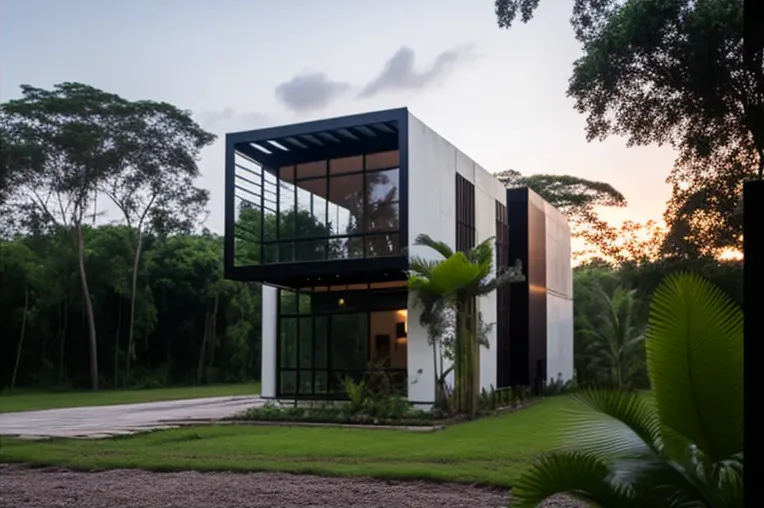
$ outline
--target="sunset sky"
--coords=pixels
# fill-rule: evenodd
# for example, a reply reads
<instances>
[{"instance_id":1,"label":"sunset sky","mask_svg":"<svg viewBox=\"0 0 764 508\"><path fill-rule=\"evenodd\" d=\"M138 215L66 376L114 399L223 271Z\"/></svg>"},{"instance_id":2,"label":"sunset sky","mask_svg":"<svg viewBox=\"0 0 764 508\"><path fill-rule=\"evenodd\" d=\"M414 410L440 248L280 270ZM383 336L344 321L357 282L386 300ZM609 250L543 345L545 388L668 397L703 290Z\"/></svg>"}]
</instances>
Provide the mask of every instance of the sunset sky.
<instances>
[{"instance_id":1,"label":"sunset sky","mask_svg":"<svg viewBox=\"0 0 764 508\"><path fill-rule=\"evenodd\" d=\"M200 124L219 135L232 131L403 106L492 173L513 168L524 173L562 173L609 182L627 197L629 208L604 214L611 221L660 219L670 190L664 182L673 164L674 151L667 147L627 148L623 138L587 143L584 132L585 118L575 111L565 93L573 64L580 51L569 24L572 2L543 0L533 22L506 31L496 27L492 0L281 1L251 0L0 0L0 100L18 97L20 83L48 88L62 81L80 81L129 98L163 100L192 111ZM223 221L223 146L219 141L203 153L201 185L212 191L207 226L220 233Z\"/></svg>"}]
</instances>

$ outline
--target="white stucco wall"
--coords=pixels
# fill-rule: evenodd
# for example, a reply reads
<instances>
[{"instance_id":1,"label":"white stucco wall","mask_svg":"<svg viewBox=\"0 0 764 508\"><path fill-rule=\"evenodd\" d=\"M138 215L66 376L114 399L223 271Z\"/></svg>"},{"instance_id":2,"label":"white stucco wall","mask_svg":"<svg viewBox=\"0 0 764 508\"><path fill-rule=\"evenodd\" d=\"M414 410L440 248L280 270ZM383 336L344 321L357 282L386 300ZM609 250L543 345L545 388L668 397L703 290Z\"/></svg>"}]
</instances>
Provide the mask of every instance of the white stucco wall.
<instances>
[{"instance_id":1,"label":"white stucco wall","mask_svg":"<svg viewBox=\"0 0 764 508\"><path fill-rule=\"evenodd\" d=\"M573 309L572 252L570 229L566 218L556 209L547 203L544 203L546 219L546 241L547 317L547 381L554 381L561 375L564 382L572 379L574 374L573 357L574 324Z\"/></svg>"},{"instance_id":2,"label":"white stucco wall","mask_svg":"<svg viewBox=\"0 0 764 508\"><path fill-rule=\"evenodd\" d=\"M408 192L409 196L408 233L409 255L422 257L426 259L440 259L440 255L428 248L413 246L418 234L425 233L455 248L455 198L456 152L455 148L413 116L409 114L408 125ZM408 333L407 356L409 385L408 390L408 400L427 404L434 401L435 386L432 350L428 344L426 330L419 324L419 313L410 298L408 313Z\"/></svg>"},{"instance_id":3,"label":"white stucco wall","mask_svg":"<svg viewBox=\"0 0 764 508\"><path fill-rule=\"evenodd\" d=\"M477 243L495 235L495 200L505 203L506 194L503 186L489 173L414 116L409 114L408 136L409 148L409 254L432 259L441 259L439 255L430 249L413 246L417 234L425 233L455 248L455 237L456 173L461 175L475 185ZM433 352L428 344L426 332L419 323L418 312L409 302L408 364L409 384L409 400L417 402L432 402L434 398ZM496 384L496 333L495 328L489 338L490 348L480 350L480 375L481 387L488 389ZM491 323L496 322L496 294L479 299L478 305L485 321Z\"/></svg>"},{"instance_id":4,"label":"white stucco wall","mask_svg":"<svg viewBox=\"0 0 764 508\"><path fill-rule=\"evenodd\" d=\"M261 323L262 329L261 392L261 396L276 398L277 348L277 333L278 291L275 287L264 285L262 287L262 319Z\"/></svg>"}]
</instances>

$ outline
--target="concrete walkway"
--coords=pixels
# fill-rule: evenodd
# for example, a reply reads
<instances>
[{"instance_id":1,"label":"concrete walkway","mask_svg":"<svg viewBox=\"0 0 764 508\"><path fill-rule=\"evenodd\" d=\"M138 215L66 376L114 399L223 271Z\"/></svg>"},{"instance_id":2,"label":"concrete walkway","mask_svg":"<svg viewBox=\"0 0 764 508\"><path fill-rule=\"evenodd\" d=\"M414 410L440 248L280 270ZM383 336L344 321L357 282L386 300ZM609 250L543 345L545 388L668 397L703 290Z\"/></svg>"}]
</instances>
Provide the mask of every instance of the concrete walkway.
<instances>
[{"instance_id":1,"label":"concrete walkway","mask_svg":"<svg viewBox=\"0 0 764 508\"><path fill-rule=\"evenodd\" d=\"M0 435L7 435L31 438L58 437L100 438L173 427L167 423L195 419L217 419L227 417L252 407L261 405L265 402L257 396L240 396L238 397L220 397L119 405L70 408L0 414Z\"/></svg>"}]
</instances>

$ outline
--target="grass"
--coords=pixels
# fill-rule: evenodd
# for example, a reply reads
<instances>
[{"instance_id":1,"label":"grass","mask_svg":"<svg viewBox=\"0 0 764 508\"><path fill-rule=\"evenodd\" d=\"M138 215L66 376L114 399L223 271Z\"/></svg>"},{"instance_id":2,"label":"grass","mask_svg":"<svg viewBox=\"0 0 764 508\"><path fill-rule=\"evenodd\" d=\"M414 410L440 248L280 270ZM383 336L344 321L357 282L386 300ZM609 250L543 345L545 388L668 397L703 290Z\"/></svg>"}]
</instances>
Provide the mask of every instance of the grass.
<instances>
[{"instance_id":1,"label":"grass","mask_svg":"<svg viewBox=\"0 0 764 508\"><path fill-rule=\"evenodd\" d=\"M223 396L257 395L260 391L259 382L249 384L219 385L206 386L133 390L105 390L96 392L88 391L60 392L25 391L3 392L0 396L0 413L76 407L94 406L149 402Z\"/></svg>"},{"instance_id":2,"label":"grass","mask_svg":"<svg viewBox=\"0 0 764 508\"><path fill-rule=\"evenodd\" d=\"M3 439L0 451L0 462L19 462L87 469L138 468L153 470L248 471L276 471L330 475L450 481L509 487L533 457L554 448L556 432L560 429L560 412L570 403L564 397L552 397L521 411L458 425L433 433L359 429L280 427L233 425L188 428L101 440L58 440L34 442L15 439Z\"/></svg>"}]
</instances>

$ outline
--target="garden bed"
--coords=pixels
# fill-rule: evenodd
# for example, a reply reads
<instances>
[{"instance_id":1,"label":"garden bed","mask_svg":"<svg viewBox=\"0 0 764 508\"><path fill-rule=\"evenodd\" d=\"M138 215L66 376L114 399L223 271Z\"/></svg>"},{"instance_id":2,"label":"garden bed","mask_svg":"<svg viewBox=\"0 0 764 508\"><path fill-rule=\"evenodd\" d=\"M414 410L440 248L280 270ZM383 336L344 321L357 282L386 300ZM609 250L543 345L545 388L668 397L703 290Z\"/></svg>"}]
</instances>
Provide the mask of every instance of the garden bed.
<instances>
[{"instance_id":1,"label":"garden bed","mask_svg":"<svg viewBox=\"0 0 764 508\"><path fill-rule=\"evenodd\" d=\"M309 405L288 406L272 403L250 409L225 419L225 421L242 423L305 426L334 426L350 428L402 428L412 430L439 430L449 426L473 420L522 410L537 403L540 399L530 399L519 403L515 403L489 410L482 410L472 419L465 416L447 415L439 411L426 411L415 409L403 402L398 410L385 413L362 407L358 408L346 403L316 403Z\"/></svg>"}]
</instances>

